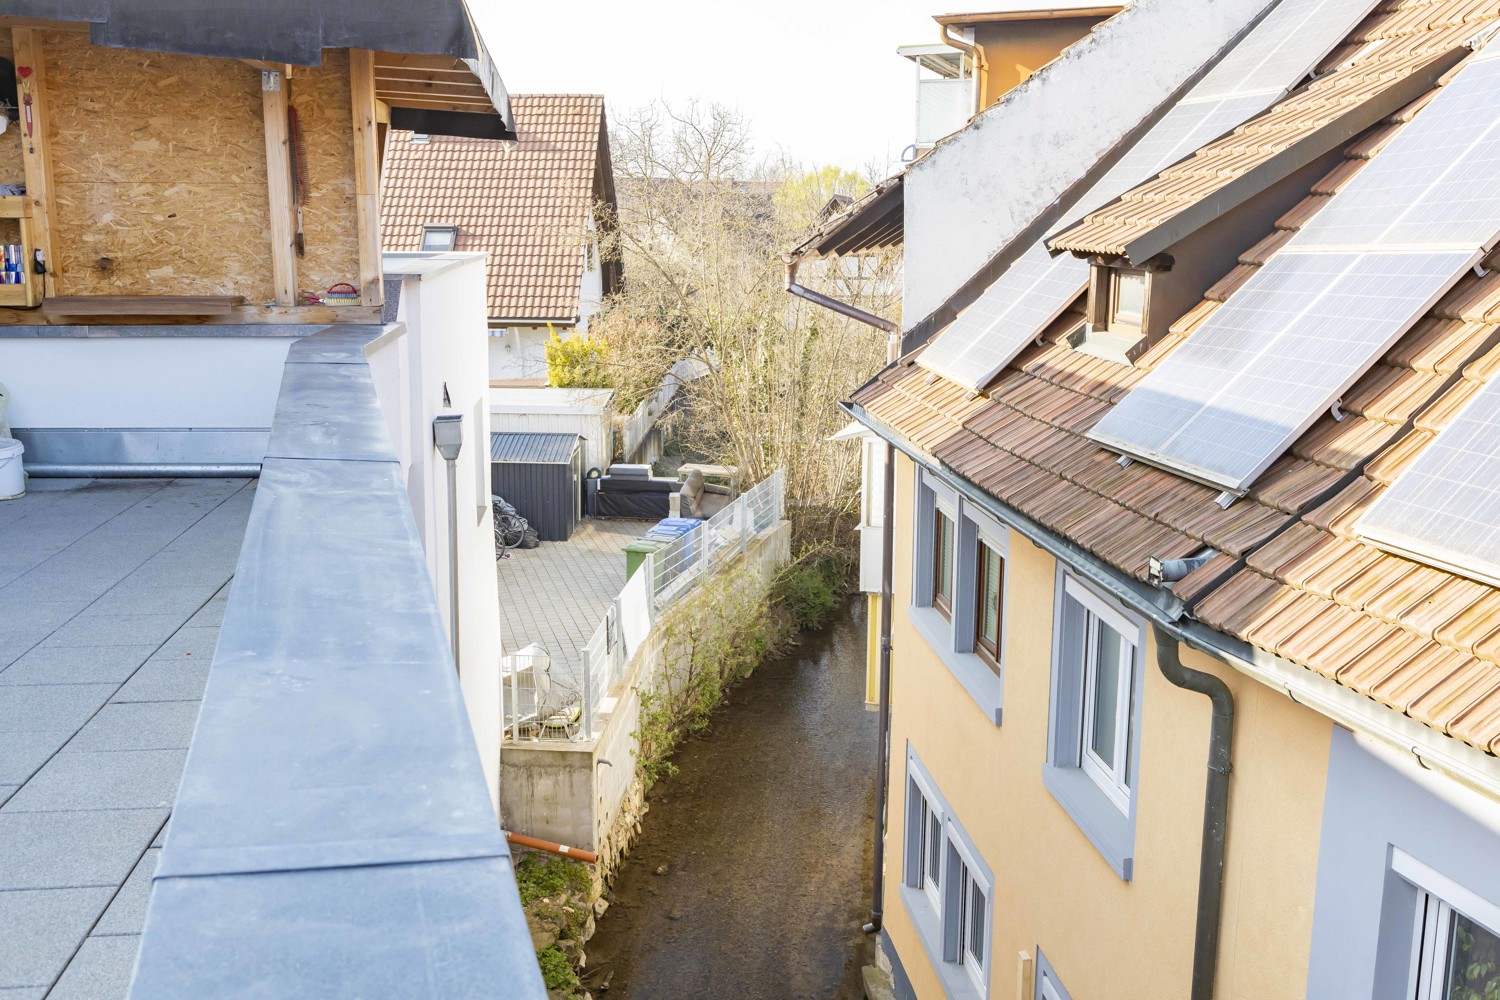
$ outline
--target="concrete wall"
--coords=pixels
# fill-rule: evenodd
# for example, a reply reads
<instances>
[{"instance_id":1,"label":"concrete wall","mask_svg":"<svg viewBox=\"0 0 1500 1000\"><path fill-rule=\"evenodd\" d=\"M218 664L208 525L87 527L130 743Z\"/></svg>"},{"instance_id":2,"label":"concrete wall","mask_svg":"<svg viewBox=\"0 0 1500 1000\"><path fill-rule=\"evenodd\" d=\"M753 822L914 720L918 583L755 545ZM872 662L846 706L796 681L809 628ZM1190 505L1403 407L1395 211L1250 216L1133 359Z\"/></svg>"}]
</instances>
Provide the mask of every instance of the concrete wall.
<instances>
[{"instance_id":1,"label":"concrete wall","mask_svg":"<svg viewBox=\"0 0 1500 1000\"><path fill-rule=\"evenodd\" d=\"M383 344L370 358L377 388L406 474L408 495L445 623L449 618L451 588L446 465L432 443L432 420L440 413L463 416L463 447L457 462L459 669L464 696L493 797L498 802L499 760L501 733L499 676L500 626L498 583L494 567L493 523L489 501L489 415L486 346L485 254L452 253L392 258L386 261L386 274L404 276L397 320L407 325L406 335Z\"/></svg>"},{"instance_id":2,"label":"concrete wall","mask_svg":"<svg viewBox=\"0 0 1500 1000\"><path fill-rule=\"evenodd\" d=\"M904 290L903 323L907 329L919 323L1097 163L1268 4L1266 0L1218 0L1193 5L1192 16L1184 16L1183 4L1170 0L1138 0L979 114L968 128L943 143L909 169L905 179Z\"/></svg>"},{"instance_id":3,"label":"concrete wall","mask_svg":"<svg viewBox=\"0 0 1500 1000\"><path fill-rule=\"evenodd\" d=\"M1187 996L1191 971L1209 716L1208 700L1170 685L1155 666L1155 649L1142 650L1143 690L1133 874L1129 882L1121 878L1044 786L1056 561L1016 532L1010 534L1004 660L1004 724L995 726L910 624L913 560L914 464L904 456L898 459L890 800L886 854L886 930L918 997L942 997L942 988L900 895L904 852L905 749L910 743L994 875L990 997L1014 996L1018 953L1043 949L1073 997L1142 1000ZM1237 726L1218 997L1232 998L1299 997L1307 966L1329 721L1277 693L1189 651L1183 661L1223 677L1237 696Z\"/></svg>"},{"instance_id":4,"label":"concrete wall","mask_svg":"<svg viewBox=\"0 0 1500 1000\"><path fill-rule=\"evenodd\" d=\"M287 352L295 337L228 336L196 335L199 327L192 337L41 337L0 339L0 378L12 395L10 422L16 428L270 428Z\"/></svg>"}]
</instances>

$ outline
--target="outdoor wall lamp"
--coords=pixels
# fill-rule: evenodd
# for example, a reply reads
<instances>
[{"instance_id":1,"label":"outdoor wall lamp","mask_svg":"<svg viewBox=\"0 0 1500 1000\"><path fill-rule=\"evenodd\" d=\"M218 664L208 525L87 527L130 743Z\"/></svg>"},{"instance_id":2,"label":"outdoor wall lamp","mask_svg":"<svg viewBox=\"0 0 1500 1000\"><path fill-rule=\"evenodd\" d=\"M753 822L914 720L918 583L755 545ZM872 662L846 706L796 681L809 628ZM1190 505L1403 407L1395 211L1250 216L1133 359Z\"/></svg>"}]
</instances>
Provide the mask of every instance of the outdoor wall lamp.
<instances>
[{"instance_id":1,"label":"outdoor wall lamp","mask_svg":"<svg viewBox=\"0 0 1500 1000\"><path fill-rule=\"evenodd\" d=\"M433 419L433 443L447 464L449 556L450 614L450 632L455 671L458 672L459 652L459 627L457 510L456 461L461 451L463 440L462 414L442 414Z\"/></svg>"}]
</instances>

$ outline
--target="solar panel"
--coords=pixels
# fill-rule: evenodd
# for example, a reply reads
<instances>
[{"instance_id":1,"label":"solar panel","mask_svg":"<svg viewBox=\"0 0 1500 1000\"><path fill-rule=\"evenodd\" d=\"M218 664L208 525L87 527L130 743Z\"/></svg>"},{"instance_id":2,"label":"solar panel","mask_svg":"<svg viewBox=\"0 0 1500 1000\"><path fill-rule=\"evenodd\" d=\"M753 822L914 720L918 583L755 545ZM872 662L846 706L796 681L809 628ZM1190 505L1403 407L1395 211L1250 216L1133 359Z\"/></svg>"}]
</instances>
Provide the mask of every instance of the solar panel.
<instances>
[{"instance_id":1,"label":"solar panel","mask_svg":"<svg viewBox=\"0 0 1500 1000\"><path fill-rule=\"evenodd\" d=\"M1436 246L1474 247L1484 245L1495 236L1495 220L1500 217L1500 189L1494 182L1500 175L1500 117L1494 114L1495 93L1500 93L1500 49L1487 49L1473 57L1436 98L1287 246L1305 248Z\"/></svg>"},{"instance_id":2,"label":"solar panel","mask_svg":"<svg viewBox=\"0 0 1500 1000\"><path fill-rule=\"evenodd\" d=\"M1064 212L1069 218L1085 215L1253 117L1297 84L1376 2L1372 0L1283 0L1105 173L1103 177ZM1053 259L1041 240L1032 246L936 337L919 358L920 365L972 390L980 390L1085 289L1089 267L1069 254Z\"/></svg>"},{"instance_id":3,"label":"solar panel","mask_svg":"<svg viewBox=\"0 0 1500 1000\"><path fill-rule=\"evenodd\" d=\"M1500 380L1487 383L1359 520L1355 531L1383 547L1500 587Z\"/></svg>"},{"instance_id":4,"label":"solar panel","mask_svg":"<svg viewBox=\"0 0 1500 1000\"><path fill-rule=\"evenodd\" d=\"M1095 426L1090 436L1104 446L1175 470L1228 491L1241 492L1354 381L1450 288L1477 255L1455 250L1447 253L1343 253L1277 254L1219 310Z\"/></svg>"},{"instance_id":5,"label":"solar panel","mask_svg":"<svg viewBox=\"0 0 1500 1000\"><path fill-rule=\"evenodd\" d=\"M1300 232L1091 431L1091 438L1106 446L1236 493L1242 492L1490 248L1500 234L1500 108L1492 96L1500 86L1500 52L1472 58L1419 115Z\"/></svg>"}]
</instances>

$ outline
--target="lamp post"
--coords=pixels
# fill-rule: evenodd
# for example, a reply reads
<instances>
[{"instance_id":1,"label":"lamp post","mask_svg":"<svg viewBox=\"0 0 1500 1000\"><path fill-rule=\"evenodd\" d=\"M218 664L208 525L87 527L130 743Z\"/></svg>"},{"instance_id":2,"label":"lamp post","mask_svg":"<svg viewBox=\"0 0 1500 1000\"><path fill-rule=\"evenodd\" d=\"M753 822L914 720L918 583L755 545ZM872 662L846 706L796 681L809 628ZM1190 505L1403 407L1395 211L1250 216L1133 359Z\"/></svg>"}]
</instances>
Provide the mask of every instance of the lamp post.
<instances>
[{"instance_id":1,"label":"lamp post","mask_svg":"<svg viewBox=\"0 0 1500 1000\"><path fill-rule=\"evenodd\" d=\"M445 414L436 416L433 421L433 441L447 467L449 556L450 616L451 643L456 673L459 661L459 626L457 510L456 462L462 447L462 414Z\"/></svg>"}]
</instances>

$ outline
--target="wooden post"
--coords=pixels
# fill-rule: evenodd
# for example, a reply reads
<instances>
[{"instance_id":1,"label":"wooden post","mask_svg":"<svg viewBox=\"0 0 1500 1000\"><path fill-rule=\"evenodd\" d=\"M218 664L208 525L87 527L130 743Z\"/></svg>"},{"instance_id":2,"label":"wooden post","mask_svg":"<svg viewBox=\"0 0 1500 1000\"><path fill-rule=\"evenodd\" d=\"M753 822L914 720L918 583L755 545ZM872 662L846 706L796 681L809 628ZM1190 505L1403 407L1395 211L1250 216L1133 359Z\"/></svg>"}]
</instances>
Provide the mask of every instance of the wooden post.
<instances>
[{"instance_id":1,"label":"wooden post","mask_svg":"<svg viewBox=\"0 0 1500 1000\"><path fill-rule=\"evenodd\" d=\"M374 52L361 49L350 49L350 67L351 85L359 271L359 284L362 305L370 306L383 304L383 288L380 239L378 134L374 60Z\"/></svg>"},{"instance_id":2,"label":"wooden post","mask_svg":"<svg viewBox=\"0 0 1500 1000\"><path fill-rule=\"evenodd\" d=\"M276 70L261 70L264 124L271 233L271 256L276 304L286 306L295 305L297 300L297 272L293 238L293 204L288 113L289 104L288 81L284 72Z\"/></svg>"},{"instance_id":3,"label":"wooden post","mask_svg":"<svg viewBox=\"0 0 1500 1000\"><path fill-rule=\"evenodd\" d=\"M26 195L31 207L30 234L34 248L41 251L48 270L43 285L46 296L56 295L59 264L53 243L51 224L51 171L46 134L49 121L45 82L44 55L39 30L30 28L14 28L13 41L20 105L16 124L22 147ZM28 285L36 281L30 261L26 261Z\"/></svg>"}]
</instances>

